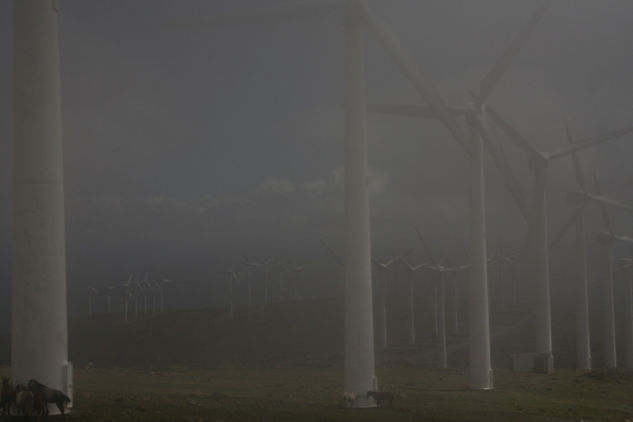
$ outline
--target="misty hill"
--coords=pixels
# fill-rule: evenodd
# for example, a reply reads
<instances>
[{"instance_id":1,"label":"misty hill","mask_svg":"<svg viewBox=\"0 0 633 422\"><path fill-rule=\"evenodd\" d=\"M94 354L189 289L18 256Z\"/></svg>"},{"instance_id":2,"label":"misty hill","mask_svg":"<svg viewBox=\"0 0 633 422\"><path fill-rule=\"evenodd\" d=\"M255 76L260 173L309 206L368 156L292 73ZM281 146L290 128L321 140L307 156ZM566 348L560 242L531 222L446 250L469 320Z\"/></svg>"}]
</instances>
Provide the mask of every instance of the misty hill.
<instances>
[{"instance_id":1,"label":"misty hill","mask_svg":"<svg viewBox=\"0 0 633 422\"><path fill-rule=\"evenodd\" d=\"M234 318L230 319L223 310L204 309L172 311L143 318L124 324L121 313L71 319L70 324L70 336L69 343L71 360L80 367L91 363L99 367L164 367L170 366L213 367L229 365L258 366L270 367L290 365L321 366L343 366L343 304L341 300L329 298L291 301L272 304L266 308L250 309L238 309ZM433 335L431 307L427 300L416 298L416 345L408 345L408 304L403 297L390 297L388 303L389 347L382 351L379 331L375 332L377 365L408 365L435 366L437 362L438 339ZM491 317L492 351L493 367L510 368L511 354L532 351L533 337L533 320L528 312L519 310L493 311ZM555 363L557 367L574 367L575 361L574 314L554 313L553 321ZM459 321L461 333L452 335L453 321L447 316L449 367L467 367L468 349L467 322L464 317L468 309L462 309ZM602 359L601 328L599 315L594 315L593 342L594 366L599 367ZM9 363L9 337L5 334L0 344L0 361ZM377 308L375 326L380 327Z\"/></svg>"}]
</instances>

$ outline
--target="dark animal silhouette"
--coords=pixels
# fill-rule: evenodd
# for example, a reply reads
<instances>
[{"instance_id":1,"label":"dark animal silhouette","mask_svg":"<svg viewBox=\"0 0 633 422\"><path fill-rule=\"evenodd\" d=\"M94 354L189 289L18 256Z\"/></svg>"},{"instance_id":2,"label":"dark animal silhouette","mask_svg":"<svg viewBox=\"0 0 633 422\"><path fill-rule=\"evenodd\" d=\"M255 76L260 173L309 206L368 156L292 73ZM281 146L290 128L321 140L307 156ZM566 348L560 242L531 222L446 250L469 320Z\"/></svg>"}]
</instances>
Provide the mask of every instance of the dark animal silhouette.
<instances>
[{"instance_id":1,"label":"dark animal silhouette","mask_svg":"<svg viewBox=\"0 0 633 422\"><path fill-rule=\"evenodd\" d=\"M15 403L18 413L18 415L22 415L31 418L29 417L35 416L34 401L34 397L32 392L28 390L21 390L16 392L15 397Z\"/></svg>"},{"instance_id":2,"label":"dark animal silhouette","mask_svg":"<svg viewBox=\"0 0 633 422\"><path fill-rule=\"evenodd\" d=\"M48 414L48 408L45 403L54 403L59 410L63 419L65 412L65 405L70 402L70 398L60 391L46 386L42 384L34 379L30 379L27 385L28 389L35 395L40 396L44 403L44 414Z\"/></svg>"},{"instance_id":3,"label":"dark animal silhouette","mask_svg":"<svg viewBox=\"0 0 633 422\"><path fill-rule=\"evenodd\" d=\"M2 415L10 415L11 406L15 399L15 391L11 383L8 378L2 378L2 387L0 393L0 404L2 408Z\"/></svg>"},{"instance_id":4,"label":"dark animal silhouette","mask_svg":"<svg viewBox=\"0 0 633 422\"><path fill-rule=\"evenodd\" d=\"M384 408L388 404L390 408L393 408L393 403L394 397L393 393L385 391L386 392L368 391L366 395L367 398L373 397L378 407Z\"/></svg>"}]
</instances>

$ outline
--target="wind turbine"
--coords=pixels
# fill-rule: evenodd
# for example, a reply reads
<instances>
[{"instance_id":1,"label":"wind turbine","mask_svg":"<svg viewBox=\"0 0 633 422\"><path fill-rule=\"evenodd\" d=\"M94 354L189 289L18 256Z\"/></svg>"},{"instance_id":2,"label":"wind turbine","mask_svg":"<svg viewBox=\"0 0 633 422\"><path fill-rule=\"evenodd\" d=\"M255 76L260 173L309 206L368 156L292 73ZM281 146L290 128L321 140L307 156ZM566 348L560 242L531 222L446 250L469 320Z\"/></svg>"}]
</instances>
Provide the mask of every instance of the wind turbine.
<instances>
[{"instance_id":1,"label":"wind turbine","mask_svg":"<svg viewBox=\"0 0 633 422\"><path fill-rule=\"evenodd\" d=\"M366 24L376 35L418 91L422 95L460 144L469 150L468 141L449 110L426 76L416 69L409 54L404 50L389 27L369 11L362 0L348 0L342 4L345 30L345 156L344 160L345 176L345 237L344 380L344 390L358 397L349 404L353 407L375 407L374 400L365 397L364 392L378 389L375 373L372 301L371 263L366 132L366 105L364 63L364 35L362 24ZM487 301L482 303L480 298L488 295L484 268L473 282L477 312L471 314L473 343L471 358L471 376L473 388L490 388L492 384L489 354L489 335ZM319 2L303 2L264 11L234 14L213 20L215 24L258 23L280 23L298 19L315 18L339 9L338 3L332 5ZM483 166L481 149L473 148L477 152L473 174L479 182L474 185L479 198L474 207L482 212L474 213L473 222L477 222L473 244L484 253L472 253L473 259L481 259L481 267L485 267L485 246L481 250L484 240L483 207ZM480 100L486 98L490 90L486 84L486 91L481 91ZM496 81L500 76L494 75L486 80ZM483 367L484 376L479 375Z\"/></svg>"},{"instance_id":2,"label":"wind turbine","mask_svg":"<svg viewBox=\"0 0 633 422\"><path fill-rule=\"evenodd\" d=\"M507 264L514 264L515 258L511 255L506 253L502 236L500 236L496 252L489 258L490 270L493 282L490 283L494 286L496 283L496 289L498 289L498 297L500 308L504 312L506 308L506 296L507 284L505 271ZM514 272L512 272L512 283L514 283ZM493 286L492 291L496 290ZM515 289L513 285L511 289Z\"/></svg>"},{"instance_id":3,"label":"wind turbine","mask_svg":"<svg viewBox=\"0 0 633 422\"><path fill-rule=\"evenodd\" d=\"M157 285L159 290L160 304L160 312L163 313L165 312L165 307L164 294L165 284L173 283L171 279L161 278L157 280Z\"/></svg>"},{"instance_id":4,"label":"wind turbine","mask_svg":"<svg viewBox=\"0 0 633 422\"><path fill-rule=\"evenodd\" d=\"M273 260L269 259L267 259L263 262L264 270L264 306L268 306L269 302L269 286L270 266Z\"/></svg>"},{"instance_id":5,"label":"wind turbine","mask_svg":"<svg viewBox=\"0 0 633 422\"><path fill-rule=\"evenodd\" d=\"M633 127L621 129L590 137L571 143L552 152L548 153L539 150L535 147L496 112L489 107L488 112L490 116L501 129L528 155L530 167L534 174L534 190L532 216L530 227L530 255L536 281L536 352L547 356L547 367L553 370L553 363L551 329L551 313L549 271L549 246L547 216L546 185L547 169L550 161L570 155L580 151L617 138L632 131Z\"/></svg>"},{"instance_id":6,"label":"wind turbine","mask_svg":"<svg viewBox=\"0 0 633 422\"><path fill-rule=\"evenodd\" d=\"M115 286L108 286L106 289L106 311L108 314L111 313L111 301L112 291L117 287Z\"/></svg>"},{"instance_id":7,"label":"wind turbine","mask_svg":"<svg viewBox=\"0 0 633 422\"><path fill-rule=\"evenodd\" d=\"M608 270L604 292L605 320L605 366L608 368L617 368L617 362L615 324L614 282L614 254L615 242L623 242L633 246L633 238L617 235L614 232L612 223L605 203L600 203L603 221L608 231L607 233L599 233L598 238L607 248ZM597 193L601 195L599 184L596 176L594 173L594 180Z\"/></svg>"},{"instance_id":8,"label":"wind turbine","mask_svg":"<svg viewBox=\"0 0 633 422\"><path fill-rule=\"evenodd\" d=\"M631 247L632 253L631 257L620 259L621 264L616 271L626 271L625 277L627 277L625 303L626 314L625 329L625 367L629 369L633 368L633 247Z\"/></svg>"},{"instance_id":9,"label":"wind turbine","mask_svg":"<svg viewBox=\"0 0 633 422\"><path fill-rule=\"evenodd\" d=\"M89 286L88 289L88 311L89 315L93 315L93 299L96 299L97 294L98 296L98 291L93 286Z\"/></svg>"},{"instance_id":10,"label":"wind turbine","mask_svg":"<svg viewBox=\"0 0 633 422\"><path fill-rule=\"evenodd\" d=\"M236 274L233 269L234 267L233 265L229 270L218 273L221 274L228 275L228 310L229 318L233 319L234 315L234 299L233 295L234 283L237 282L238 278Z\"/></svg>"},{"instance_id":11,"label":"wind turbine","mask_svg":"<svg viewBox=\"0 0 633 422\"><path fill-rule=\"evenodd\" d=\"M444 124L458 143L469 153L471 166L470 183L470 309L469 313L470 329L469 383L472 389L493 389L492 369L490 359L490 340L486 238L485 206L484 155L484 142L495 164L504 177L504 180L522 215L527 221L528 217L527 206L516 177L508 163L502 148L495 140L487 126L486 119L487 110L486 101L544 13L551 1L545 0L515 37L505 51L483 79L474 98L474 102L463 107L451 107L447 106L427 76L414 66L411 56L404 51L393 34L386 25L375 18L368 19L369 25L377 34L401 69L427 103L429 107L423 106L381 105L368 107L373 111L437 118ZM469 129L468 137L457 123L456 116L465 116Z\"/></svg>"},{"instance_id":12,"label":"wind turbine","mask_svg":"<svg viewBox=\"0 0 633 422\"><path fill-rule=\"evenodd\" d=\"M252 288L251 271L256 268L260 266L261 266L261 264L248 260L245 256L244 258L244 264L247 268L246 269L246 279L248 291L248 307L252 307L253 302L252 301Z\"/></svg>"},{"instance_id":13,"label":"wind turbine","mask_svg":"<svg viewBox=\"0 0 633 422\"><path fill-rule=\"evenodd\" d=\"M158 297L157 297L159 293L156 284L151 278L147 277L145 283L150 293L151 302L150 313L152 314L156 314L157 310L158 302Z\"/></svg>"},{"instance_id":14,"label":"wind turbine","mask_svg":"<svg viewBox=\"0 0 633 422\"><path fill-rule=\"evenodd\" d=\"M606 205L633 212L633 208L612 199L599 195L589 193L577 152L573 151L571 156L575 178L581 191L568 192L568 201L575 207L575 211L549 245L555 244L571 226L575 224L577 276L576 289L576 335L577 365L579 369L589 370L592 368L590 340L590 331L588 285L587 256L587 249L585 227L585 206L590 202ZM565 121L565 126L567 138L570 145L575 143L567 121Z\"/></svg>"},{"instance_id":15,"label":"wind turbine","mask_svg":"<svg viewBox=\"0 0 633 422\"><path fill-rule=\"evenodd\" d=\"M408 288L409 300L409 343L414 345L416 340L415 333L415 298L414 273L428 265L428 262L414 265L412 265L404 258L399 259L404 265L407 275Z\"/></svg>"},{"instance_id":16,"label":"wind turbine","mask_svg":"<svg viewBox=\"0 0 633 422\"><path fill-rule=\"evenodd\" d=\"M140 275L139 274L139 279L138 279L136 284L137 290L142 296L143 302L143 315L147 315L148 311L147 290L144 284L144 282Z\"/></svg>"},{"instance_id":17,"label":"wind turbine","mask_svg":"<svg viewBox=\"0 0 633 422\"><path fill-rule=\"evenodd\" d=\"M290 286L286 289L290 291L290 299L295 300L299 299L298 282L299 274L305 271L306 267L300 265L288 266L282 263L280 263L288 275L290 284Z\"/></svg>"},{"instance_id":18,"label":"wind turbine","mask_svg":"<svg viewBox=\"0 0 633 422\"><path fill-rule=\"evenodd\" d=\"M383 350L387 348L388 344L387 314L387 308L386 304L387 298L387 290L388 282L387 271L393 264L399 260L399 256L395 256L385 261L372 260L378 269L379 275L379 280L382 281L380 306L381 314L380 312L381 326L381 344Z\"/></svg>"},{"instance_id":19,"label":"wind turbine","mask_svg":"<svg viewBox=\"0 0 633 422\"><path fill-rule=\"evenodd\" d=\"M284 285L284 273L290 277L291 273L287 266L283 262L280 258L276 263L279 270L278 285L278 302L282 302L285 297L284 292L286 289Z\"/></svg>"},{"instance_id":20,"label":"wind turbine","mask_svg":"<svg viewBox=\"0 0 633 422\"><path fill-rule=\"evenodd\" d=\"M437 305L438 325L438 331L440 347L439 350L439 367L443 369L447 369L447 345L446 326L445 295L445 272L458 272L468 267L465 266L457 267L446 267L436 261L430 249L418 229L416 228L416 233L431 263L432 264L425 267L438 273L439 278L438 282L438 289L436 294L438 306Z\"/></svg>"},{"instance_id":21,"label":"wind turbine","mask_svg":"<svg viewBox=\"0 0 633 422\"><path fill-rule=\"evenodd\" d=\"M306 267L301 265L296 265L291 268L293 274L292 281L292 291L293 300L297 300L301 297L304 296L299 294L298 284L299 282L299 274L305 273ZM305 278L304 281L301 283L305 283Z\"/></svg>"},{"instance_id":22,"label":"wind turbine","mask_svg":"<svg viewBox=\"0 0 633 422\"><path fill-rule=\"evenodd\" d=\"M132 294L130 290L130 286L132 279L132 275L130 275L126 283L119 285L124 288L123 289L123 293L124 315L124 322L127 323L129 322L128 316L129 306L129 298L130 298Z\"/></svg>"},{"instance_id":23,"label":"wind turbine","mask_svg":"<svg viewBox=\"0 0 633 422\"><path fill-rule=\"evenodd\" d=\"M49 386L63 391L72 398L72 373L68 372L68 336L65 227L64 216L64 193L59 42L58 31L58 4L51 1L28 0L13 2L13 127L13 225L12 258L13 262L11 336L11 374L14 384L25 383L31 378L35 378Z\"/></svg>"}]
</instances>

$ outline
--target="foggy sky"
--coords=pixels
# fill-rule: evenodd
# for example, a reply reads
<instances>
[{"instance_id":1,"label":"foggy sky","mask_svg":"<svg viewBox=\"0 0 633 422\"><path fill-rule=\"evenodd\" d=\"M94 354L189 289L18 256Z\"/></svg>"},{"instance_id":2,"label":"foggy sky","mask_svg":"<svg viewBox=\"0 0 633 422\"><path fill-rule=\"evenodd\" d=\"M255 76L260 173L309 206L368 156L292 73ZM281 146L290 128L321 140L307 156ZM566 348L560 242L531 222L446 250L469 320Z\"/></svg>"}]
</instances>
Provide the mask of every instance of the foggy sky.
<instances>
[{"instance_id":1,"label":"foggy sky","mask_svg":"<svg viewBox=\"0 0 633 422\"><path fill-rule=\"evenodd\" d=\"M181 23L198 22L224 12L280 3L271 1L61 0L60 20L68 278L71 296L83 295L82 285L123 283L131 271L145 271L185 281L218 279L213 274L246 254L256 259L284 257L292 263L309 265L317 275L322 268L337 269L318 243L323 236L342 252L343 224L343 56L341 19L336 13L319 20L275 26L182 27ZM562 118L567 117L577 138L633 124L633 3L627 0L556 0L488 101L544 152L566 144ZM372 235L376 257L389 255L389 248L417 247L413 261L423 257L411 228L416 224L429 238L437 253L464 262L468 233L468 157L439 122L369 114L368 123ZM389 0L368 2L370 9L387 21L450 104L463 104L539 2L519 0ZM5 321L10 280L11 208L12 1L0 2L0 95L0 295L0 314ZM633 205L632 176L633 136L629 136L580 154L587 178L596 171L606 194ZM366 37L368 102L425 104L371 34ZM488 228L491 250L500 235L517 250L521 245L527 227L491 164L487 165ZM564 192L576 188L569 158L552 162L549 175L550 233L554 233L572 211L565 201ZM524 194L531 199L531 179L526 156L505 137L504 146L521 178ZM631 217L615 210L611 212L619 233L631 235ZM604 229L595 206L587 217L594 229ZM558 247L573 254L568 244Z\"/></svg>"}]
</instances>

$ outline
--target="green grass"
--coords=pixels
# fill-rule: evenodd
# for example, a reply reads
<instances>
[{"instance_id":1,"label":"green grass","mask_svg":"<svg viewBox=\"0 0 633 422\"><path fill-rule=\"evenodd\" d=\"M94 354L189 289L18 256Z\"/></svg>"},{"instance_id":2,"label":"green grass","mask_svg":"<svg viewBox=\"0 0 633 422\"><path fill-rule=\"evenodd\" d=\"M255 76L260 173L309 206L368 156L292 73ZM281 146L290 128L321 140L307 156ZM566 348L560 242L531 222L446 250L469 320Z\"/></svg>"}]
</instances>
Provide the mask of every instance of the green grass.
<instances>
[{"instance_id":1,"label":"green grass","mask_svg":"<svg viewBox=\"0 0 633 422\"><path fill-rule=\"evenodd\" d=\"M342 375L339 369L280 368L255 370L251 368L231 367L204 370L180 368L150 372L141 370L85 369L76 371L75 386L75 408L81 413L74 419L80 421L362 421L581 421L633 421L633 370L603 370L588 372L565 370L549 375L495 371L496 389L488 391L472 391L467 389L467 375L462 371L406 367L380 368L377 373L382 389L396 393L394 409L342 409ZM0 371L3 375L9 372L5 366Z\"/></svg>"},{"instance_id":2,"label":"green grass","mask_svg":"<svg viewBox=\"0 0 633 422\"><path fill-rule=\"evenodd\" d=\"M239 310L234 319L229 319L223 311L207 309L169 312L124 324L119 313L70 320L70 357L76 366L75 387L76 421L99 421L421 421L626 421L633 422L633 370L600 370L589 372L560 369L551 375L510 372L511 354L532 350L534 327L524 311L493 312L491 324L492 365L495 370L495 390L473 391L467 389L468 336L465 331L448 337L449 370L433 369L437 361L437 339L431 336L431 306L420 297L416 346L408 345L406 305L401 301L392 301L389 314L390 342L388 350L376 349L377 373L380 389L396 393L395 409L342 409L343 378L342 373L343 352L342 305L341 300L325 299L285 302L263 309ZM554 352L557 368L569 368L575 365L574 315L553 313ZM593 337L594 365L601 365L601 330L596 326ZM0 342L0 362L8 362L8 338ZM0 367L0 374L8 374L8 367Z\"/></svg>"}]
</instances>

